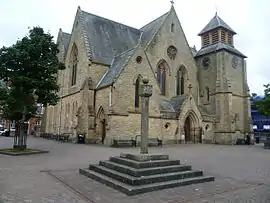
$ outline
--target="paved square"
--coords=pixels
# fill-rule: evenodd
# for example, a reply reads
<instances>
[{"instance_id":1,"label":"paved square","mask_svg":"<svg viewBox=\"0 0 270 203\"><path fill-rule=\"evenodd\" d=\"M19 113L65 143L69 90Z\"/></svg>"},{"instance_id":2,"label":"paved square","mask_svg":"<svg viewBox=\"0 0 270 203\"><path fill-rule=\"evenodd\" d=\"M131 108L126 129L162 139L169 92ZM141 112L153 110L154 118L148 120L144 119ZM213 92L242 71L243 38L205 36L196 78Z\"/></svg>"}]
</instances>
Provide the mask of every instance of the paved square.
<instances>
[{"instance_id":1,"label":"paved square","mask_svg":"<svg viewBox=\"0 0 270 203\"><path fill-rule=\"evenodd\" d=\"M208 145L178 145L159 148L150 148L150 152L162 152L169 155L173 159L179 159L184 163L188 163L192 165L194 169L202 169L206 175L212 175L216 177L215 182L201 184L158 191L132 197L128 197L123 194L92 180L79 175L78 169L87 167L88 163L108 159L109 156L118 155L121 151L134 152L139 149L117 149L93 145L78 145L67 143L62 143L29 137L29 147L45 150L49 150L50 154L45 154L20 157L13 157L0 155L0 199L2 198L5 203L20 203L24 202L43 203L84 203L88 202L97 203L133 203L137 202L158 203L173 203L182 202L189 203L193 202L200 203L211 202L220 203L253 202L270 203L270 150L263 149L262 146L230 146ZM12 147L12 138L0 137L0 148Z\"/></svg>"}]
</instances>

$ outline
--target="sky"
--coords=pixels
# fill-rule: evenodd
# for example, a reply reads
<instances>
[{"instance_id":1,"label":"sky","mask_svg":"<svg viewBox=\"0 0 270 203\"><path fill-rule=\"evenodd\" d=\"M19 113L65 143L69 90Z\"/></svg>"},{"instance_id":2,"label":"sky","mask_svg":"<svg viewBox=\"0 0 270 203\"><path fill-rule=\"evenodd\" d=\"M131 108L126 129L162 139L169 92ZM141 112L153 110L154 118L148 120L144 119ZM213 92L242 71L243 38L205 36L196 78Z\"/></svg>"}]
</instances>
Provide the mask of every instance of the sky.
<instances>
[{"instance_id":1,"label":"sky","mask_svg":"<svg viewBox=\"0 0 270 203\"><path fill-rule=\"evenodd\" d=\"M201 41L197 35L210 20L214 16L216 11L221 18L233 29L238 33L234 39L235 47L240 51L247 56L247 66L248 82L251 93L255 92L259 94L263 94L264 84L270 83L270 55L268 52L270 45L270 11L270 0L175 0L174 6L190 46L195 46L199 50ZM72 26L78 5L85 11L128 25L132 27L139 28L168 11L171 6L170 0L78 0L74 1L68 0L0 0L0 47L12 45L18 39L26 35L28 31L28 27L40 26L54 35L56 40L59 28L66 32L71 32Z\"/></svg>"}]
</instances>

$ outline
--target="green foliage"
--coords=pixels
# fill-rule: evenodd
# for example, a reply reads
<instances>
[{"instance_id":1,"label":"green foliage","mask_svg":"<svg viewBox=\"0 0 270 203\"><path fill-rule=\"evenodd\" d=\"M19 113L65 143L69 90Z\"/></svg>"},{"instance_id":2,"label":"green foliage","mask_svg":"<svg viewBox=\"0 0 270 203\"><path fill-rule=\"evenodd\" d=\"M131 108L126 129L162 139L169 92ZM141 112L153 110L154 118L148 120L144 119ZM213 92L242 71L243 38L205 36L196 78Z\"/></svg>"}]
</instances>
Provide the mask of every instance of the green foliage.
<instances>
[{"instance_id":1,"label":"green foliage","mask_svg":"<svg viewBox=\"0 0 270 203\"><path fill-rule=\"evenodd\" d=\"M262 100L258 100L254 101L255 104L257 109L258 109L260 113L266 116L270 116L270 84L264 85L265 88L264 93L264 98Z\"/></svg>"},{"instance_id":2,"label":"green foliage","mask_svg":"<svg viewBox=\"0 0 270 203\"><path fill-rule=\"evenodd\" d=\"M0 88L0 104L5 118L12 120L21 120L24 114L26 116L25 120L31 117L36 111L36 104L39 103L45 105L55 105L59 99L58 95L59 87L57 83L57 76L58 70L61 70L65 68L63 64L58 61L57 54L59 51L56 44L53 41L53 37L49 33L45 33L43 29L39 27L35 27L29 31L29 34L9 47L4 47L0 49L0 79L4 81L5 85Z\"/></svg>"}]
</instances>

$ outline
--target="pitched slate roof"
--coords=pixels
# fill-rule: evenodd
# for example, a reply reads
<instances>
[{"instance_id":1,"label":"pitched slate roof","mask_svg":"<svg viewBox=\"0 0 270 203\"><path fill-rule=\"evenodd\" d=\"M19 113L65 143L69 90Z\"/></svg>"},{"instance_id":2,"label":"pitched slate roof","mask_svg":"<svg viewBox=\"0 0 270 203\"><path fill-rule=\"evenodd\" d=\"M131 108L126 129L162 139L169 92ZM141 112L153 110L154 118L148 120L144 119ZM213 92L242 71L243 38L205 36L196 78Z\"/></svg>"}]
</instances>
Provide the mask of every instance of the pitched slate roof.
<instances>
[{"instance_id":1,"label":"pitched slate roof","mask_svg":"<svg viewBox=\"0 0 270 203\"><path fill-rule=\"evenodd\" d=\"M107 21L105 24L109 24L110 29L105 33L100 33L100 35L93 38L91 34L88 34L90 39L90 43L94 42L94 38L98 40L99 43L95 42L96 48L93 45L93 54L99 50L99 54L107 53L106 58L101 58L97 55L91 60L102 60L104 64L111 64L108 70L98 84L96 88L101 88L110 85L117 79L124 68L126 61L132 56L135 51L136 47L140 44L144 47L150 42L152 38L155 34L160 28L163 24L168 14L168 12L160 17L148 24L143 27L139 30L99 17L96 17L95 20L98 21L98 25L102 24L101 27L106 26L99 21ZM111 45L112 46L105 46L104 41ZM87 32L93 33L93 31L90 31L90 26ZM85 15L93 15L88 13ZM97 26L94 30L98 30ZM96 18L102 18L100 20ZM112 38L110 36L112 32ZM123 31L121 34L121 29Z\"/></svg>"},{"instance_id":2,"label":"pitched slate roof","mask_svg":"<svg viewBox=\"0 0 270 203\"><path fill-rule=\"evenodd\" d=\"M69 44L71 36L71 34L64 32L62 32L62 36L65 52L65 56L66 56L68 49Z\"/></svg>"},{"instance_id":3,"label":"pitched slate roof","mask_svg":"<svg viewBox=\"0 0 270 203\"><path fill-rule=\"evenodd\" d=\"M209 53L216 52L223 50L225 50L238 56L242 57L247 58L246 56L239 51L233 47L229 45L219 42L220 43L213 44L202 48L196 53L195 57L201 56L205 55Z\"/></svg>"},{"instance_id":4,"label":"pitched slate roof","mask_svg":"<svg viewBox=\"0 0 270 203\"><path fill-rule=\"evenodd\" d=\"M203 29L198 35L200 36L208 32L217 28L223 28L233 33L234 34L236 34L236 32L228 25L216 14L210 21Z\"/></svg>"},{"instance_id":5,"label":"pitched slate roof","mask_svg":"<svg viewBox=\"0 0 270 203\"><path fill-rule=\"evenodd\" d=\"M112 63L110 67L101 79L96 88L98 89L104 87L108 86L114 83L115 79L117 79L120 75L122 71L127 63L130 57L134 54L135 50L135 48L133 48L119 55L114 58Z\"/></svg>"},{"instance_id":6,"label":"pitched slate roof","mask_svg":"<svg viewBox=\"0 0 270 203\"><path fill-rule=\"evenodd\" d=\"M91 52L91 60L101 63L109 65L112 61L115 55L117 55L130 49L135 47L138 43L141 34L140 30L118 23L108 19L106 19L84 11L81 11L81 22L83 23L86 35L88 39Z\"/></svg>"},{"instance_id":7,"label":"pitched slate roof","mask_svg":"<svg viewBox=\"0 0 270 203\"><path fill-rule=\"evenodd\" d=\"M164 99L159 101L159 108L161 112L164 115L168 117L174 118L178 118L179 117L181 108L184 103L188 97L187 95L179 95L174 97L172 97L169 101L168 99Z\"/></svg>"},{"instance_id":8,"label":"pitched slate roof","mask_svg":"<svg viewBox=\"0 0 270 203\"><path fill-rule=\"evenodd\" d=\"M177 95L179 96L172 97L170 102L173 107L175 110L177 114L177 118L180 114L180 112L182 104L184 103L188 96L189 95Z\"/></svg>"},{"instance_id":9,"label":"pitched slate roof","mask_svg":"<svg viewBox=\"0 0 270 203\"><path fill-rule=\"evenodd\" d=\"M193 57L195 57L197 53L196 47L194 46L195 47L190 47Z\"/></svg>"},{"instance_id":10,"label":"pitched slate roof","mask_svg":"<svg viewBox=\"0 0 270 203\"><path fill-rule=\"evenodd\" d=\"M145 46L149 43L156 32L158 31L165 21L169 13L168 11L167 13L163 14L163 15L156 19L144 26L140 29L143 33L142 38L142 44Z\"/></svg>"}]
</instances>

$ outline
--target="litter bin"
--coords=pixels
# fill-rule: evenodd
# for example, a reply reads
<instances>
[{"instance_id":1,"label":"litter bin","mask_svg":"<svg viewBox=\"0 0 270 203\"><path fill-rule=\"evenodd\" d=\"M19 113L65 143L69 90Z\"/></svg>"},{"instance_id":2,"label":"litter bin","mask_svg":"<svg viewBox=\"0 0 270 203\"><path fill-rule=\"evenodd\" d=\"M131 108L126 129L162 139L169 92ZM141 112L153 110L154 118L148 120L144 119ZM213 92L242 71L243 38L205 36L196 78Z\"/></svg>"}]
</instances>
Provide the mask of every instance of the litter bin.
<instances>
[{"instance_id":1,"label":"litter bin","mask_svg":"<svg viewBox=\"0 0 270 203\"><path fill-rule=\"evenodd\" d=\"M85 144L85 135L83 134L78 134L77 137L77 143L80 144Z\"/></svg>"},{"instance_id":2,"label":"litter bin","mask_svg":"<svg viewBox=\"0 0 270 203\"><path fill-rule=\"evenodd\" d=\"M258 135L256 138L255 136L255 140L256 144L259 144L260 143L260 139Z\"/></svg>"}]
</instances>

